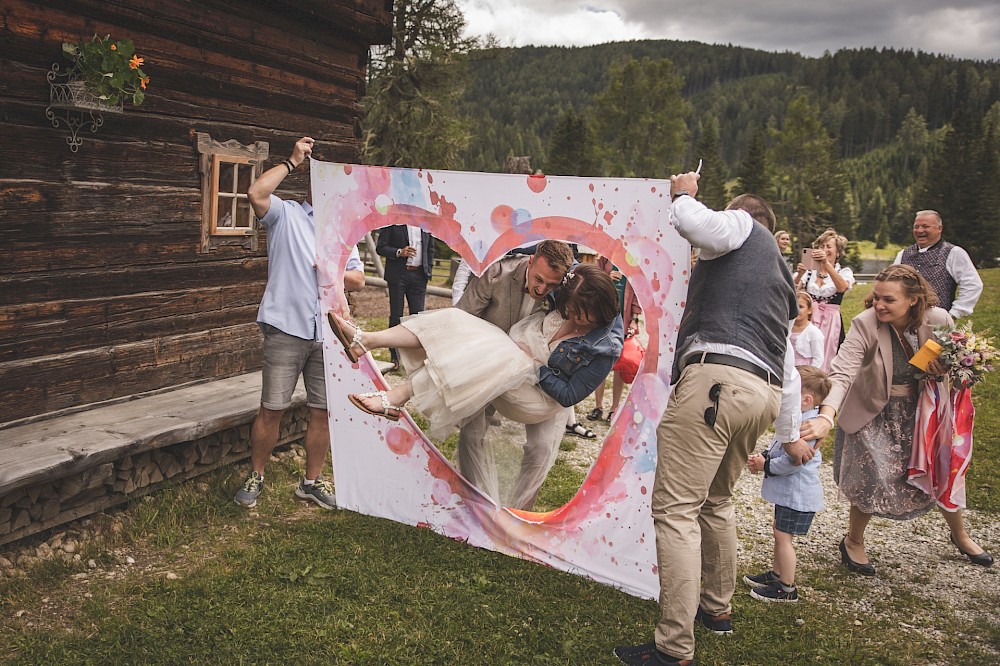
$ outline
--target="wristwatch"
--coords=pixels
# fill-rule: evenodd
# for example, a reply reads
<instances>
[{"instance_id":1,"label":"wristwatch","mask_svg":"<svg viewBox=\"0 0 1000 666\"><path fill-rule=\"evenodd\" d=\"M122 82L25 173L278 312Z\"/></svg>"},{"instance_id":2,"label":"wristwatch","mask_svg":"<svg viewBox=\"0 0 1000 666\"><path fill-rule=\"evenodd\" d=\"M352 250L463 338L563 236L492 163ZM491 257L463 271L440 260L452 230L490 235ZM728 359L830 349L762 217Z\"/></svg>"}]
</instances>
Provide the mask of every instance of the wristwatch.
<instances>
[{"instance_id":1,"label":"wristwatch","mask_svg":"<svg viewBox=\"0 0 1000 666\"><path fill-rule=\"evenodd\" d=\"M682 189L672 193L671 198L672 201L676 200L678 197L686 195L690 196L690 192L686 189Z\"/></svg>"}]
</instances>

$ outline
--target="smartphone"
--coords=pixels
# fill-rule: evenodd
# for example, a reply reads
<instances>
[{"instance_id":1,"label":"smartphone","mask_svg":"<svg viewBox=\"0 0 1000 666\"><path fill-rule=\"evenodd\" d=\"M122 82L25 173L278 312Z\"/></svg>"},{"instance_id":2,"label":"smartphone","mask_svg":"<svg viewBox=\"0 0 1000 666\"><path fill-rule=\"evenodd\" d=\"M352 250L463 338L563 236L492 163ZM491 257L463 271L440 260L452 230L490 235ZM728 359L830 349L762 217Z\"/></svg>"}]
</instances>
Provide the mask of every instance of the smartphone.
<instances>
[{"instance_id":1,"label":"smartphone","mask_svg":"<svg viewBox=\"0 0 1000 666\"><path fill-rule=\"evenodd\" d=\"M819 263L812 257L813 248L805 248L801 250L801 263L805 266L806 270L818 270L820 267Z\"/></svg>"}]
</instances>

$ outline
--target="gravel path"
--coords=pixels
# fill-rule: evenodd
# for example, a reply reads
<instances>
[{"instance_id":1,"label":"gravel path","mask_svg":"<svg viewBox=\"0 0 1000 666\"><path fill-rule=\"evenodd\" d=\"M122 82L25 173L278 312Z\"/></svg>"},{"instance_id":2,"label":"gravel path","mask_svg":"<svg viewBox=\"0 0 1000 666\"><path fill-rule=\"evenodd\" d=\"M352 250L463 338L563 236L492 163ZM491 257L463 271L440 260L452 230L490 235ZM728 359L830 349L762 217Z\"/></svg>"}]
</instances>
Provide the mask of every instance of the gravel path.
<instances>
[{"instance_id":1,"label":"gravel path","mask_svg":"<svg viewBox=\"0 0 1000 666\"><path fill-rule=\"evenodd\" d=\"M808 535L797 540L798 581L804 601L825 604L856 617L858 622L878 622L901 631L914 631L935 639L945 630L934 625L918 627L893 613L892 596L906 593L948 609L959 625L972 623L985 617L994 627L1000 628L1000 565L984 568L970 564L950 542L945 522L936 510L916 520L902 521L874 518L866 531L867 551L879 574L874 579L857 576L852 579L865 590L863 594L832 595L814 588L820 576L845 571L841 566L838 545L847 528L849 505L839 494L833 479L832 463L824 459L820 472L825 494L826 510L817 514ZM760 497L760 486L763 476L745 472L739 481L734 495L740 539L738 558L740 574L763 570L771 564L773 506ZM1000 523L992 516L970 510L965 513L968 530L979 544L996 555L1000 553ZM576 450L561 453L563 459L586 471L599 451L608 425L584 421L600 435L597 440L578 439ZM772 434L761 437L758 451L769 445ZM1000 645L982 646L994 653L1000 663ZM577 412L582 415L585 409L578 405Z\"/></svg>"}]
</instances>

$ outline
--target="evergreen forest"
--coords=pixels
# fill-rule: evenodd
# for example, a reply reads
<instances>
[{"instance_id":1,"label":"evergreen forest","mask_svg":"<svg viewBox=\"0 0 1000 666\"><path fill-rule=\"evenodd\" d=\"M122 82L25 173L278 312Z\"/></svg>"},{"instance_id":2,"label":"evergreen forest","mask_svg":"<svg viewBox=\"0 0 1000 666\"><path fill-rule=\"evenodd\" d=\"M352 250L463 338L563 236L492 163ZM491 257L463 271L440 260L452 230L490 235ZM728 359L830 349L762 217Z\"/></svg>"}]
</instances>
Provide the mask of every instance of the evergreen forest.
<instances>
[{"instance_id":1,"label":"evergreen forest","mask_svg":"<svg viewBox=\"0 0 1000 666\"><path fill-rule=\"evenodd\" d=\"M465 124L465 147L451 168L488 172L503 171L508 156L529 156L532 168L554 175L661 177L693 168L702 159L702 200L716 207L737 191L756 191L771 199L782 223L802 246L828 225L856 240L911 242L910 228L915 210L933 208L942 213L948 237L968 248L978 265L995 265L1000 249L1000 64L897 49L846 49L812 58L789 52L775 53L734 46L660 40L611 43L587 47L483 48L467 52L456 114Z\"/></svg>"},{"instance_id":2,"label":"evergreen forest","mask_svg":"<svg viewBox=\"0 0 1000 666\"><path fill-rule=\"evenodd\" d=\"M1000 61L976 61L900 49L844 49L818 57L688 41L646 40L577 47L500 48L488 41L464 37L464 16L454 0L396 0L393 43L373 49L361 126L363 157L368 164L487 172L540 170L549 175L664 178L702 164L699 199L717 210L734 194L753 191L772 202L781 227L791 232L796 250L809 244L824 228L833 227L853 241L872 240L878 247L911 241L911 226L916 210L937 209L945 223L945 237L965 247L979 267L997 265L1000 252Z\"/></svg>"}]
</instances>

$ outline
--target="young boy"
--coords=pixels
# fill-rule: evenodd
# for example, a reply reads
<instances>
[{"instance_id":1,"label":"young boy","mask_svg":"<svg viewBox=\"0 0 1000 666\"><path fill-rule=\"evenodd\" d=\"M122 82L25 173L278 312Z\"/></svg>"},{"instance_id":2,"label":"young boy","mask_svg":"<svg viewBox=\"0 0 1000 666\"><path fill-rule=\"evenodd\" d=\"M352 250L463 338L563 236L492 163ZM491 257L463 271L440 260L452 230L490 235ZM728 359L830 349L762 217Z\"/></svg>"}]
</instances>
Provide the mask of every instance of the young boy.
<instances>
[{"instance_id":1,"label":"young boy","mask_svg":"<svg viewBox=\"0 0 1000 666\"><path fill-rule=\"evenodd\" d=\"M752 588L750 595L756 599L769 602L798 602L798 596L795 584L796 557L793 542L793 535L806 535L816 512L824 508L823 491L818 474L822 457L818 450L810 461L800 466L791 463L779 443L775 441L766 453L750 455L747 466L752 473L765 472L761 493L764 499L775 504L773 570L761 574L744 576L743 581ZM802 379L801 396L802 419L816 418L820 403L827 397L832 383L820 368L799 365L798 370Z\"/></svg>"}]
</instances>

